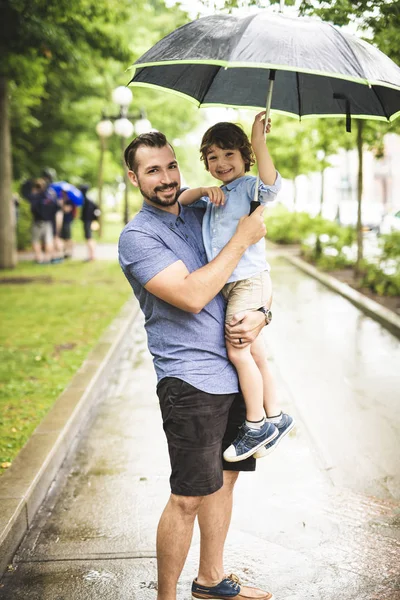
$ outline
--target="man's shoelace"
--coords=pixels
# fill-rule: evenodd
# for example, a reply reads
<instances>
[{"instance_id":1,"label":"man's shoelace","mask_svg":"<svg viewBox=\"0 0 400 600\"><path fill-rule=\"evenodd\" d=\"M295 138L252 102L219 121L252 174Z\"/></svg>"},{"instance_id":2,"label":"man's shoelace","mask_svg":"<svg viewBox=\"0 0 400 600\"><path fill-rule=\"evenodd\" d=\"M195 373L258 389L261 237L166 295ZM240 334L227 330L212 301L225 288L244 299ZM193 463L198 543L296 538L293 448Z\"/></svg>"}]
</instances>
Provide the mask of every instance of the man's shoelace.
<instances>
[{"instance_id":1,"label":"man's shoelace","mask_svg":"<svg viewBox=\"0 0 400 600\"><path fill-rule=\"evenodd\" d=\"M238 576L232 573L231 574L227 576L227 580L231 586L235 591L240 592L240 580Z\"/></svg>"}]
</instances>

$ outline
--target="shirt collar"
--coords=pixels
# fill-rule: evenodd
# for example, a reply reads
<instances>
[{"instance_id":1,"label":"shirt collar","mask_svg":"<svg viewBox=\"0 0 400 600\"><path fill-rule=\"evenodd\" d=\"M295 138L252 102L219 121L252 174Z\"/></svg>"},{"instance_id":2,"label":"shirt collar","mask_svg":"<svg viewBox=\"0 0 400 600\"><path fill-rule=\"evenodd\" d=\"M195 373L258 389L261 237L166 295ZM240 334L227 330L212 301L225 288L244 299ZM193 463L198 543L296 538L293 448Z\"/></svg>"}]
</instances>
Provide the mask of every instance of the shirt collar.
<instances>
[{"instance_id":1,"label":"shirt collar","mask_svg":"<svg viewBox=\"0 0 400 600\"><path fill-rule=\"evenodd\" d=\"M234 190L239 184L241 182L247 177L247 174L236 179L228 184L224 185L221 186L221 189L225 190L230 191Z\"/></svg>"},{"instance_id":2,"label":"shirt collar","mask_svg":"<svg viewBox=\"0 0 400 600\"><path fill-rule=\"evenodd\" d=\"M185 208L178 202L179 208L179 212L178 216L175 215L150 204L143 200L142 210L149 213L153 214L163 222L169 225L175 225L176 222L180 221L185 223L184 216L185 218Z\"/></svg>"}]
</instances>

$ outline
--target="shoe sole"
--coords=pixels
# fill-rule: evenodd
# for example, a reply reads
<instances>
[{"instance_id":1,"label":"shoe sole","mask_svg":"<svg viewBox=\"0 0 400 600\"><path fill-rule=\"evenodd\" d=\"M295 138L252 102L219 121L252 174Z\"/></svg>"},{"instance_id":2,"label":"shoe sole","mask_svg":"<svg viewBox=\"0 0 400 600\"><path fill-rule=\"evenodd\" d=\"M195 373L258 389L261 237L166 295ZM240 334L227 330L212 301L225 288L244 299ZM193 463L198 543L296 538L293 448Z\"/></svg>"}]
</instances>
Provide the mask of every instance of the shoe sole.
<instances>
[{"instance_id":1,"label":"shoe sole","mask_svg":"<svg viewBox=\"0 0 400 600\"><path fill-rule=\"evenodd\" d=\"M262 458L268 455L274 451L285 436L291 431L292 431L296 424L294 419L292 423L279 438L273 446L267 450L264 449L255 453L254 456L257 459Z\"/></svg>"},{"instance_id":2,"label":"shoe sole","mask_svg":"<svg viewBox=\"0 0 400 600\"><path fill-rule=\"evenodd\" d=\"M252 456L262 447L274 440L279 435L279 431L277 429L270 437L260 443L249 451L239 456L231 457L227 458L226 459L224 455L224 460L227 462L239 462L248 458Z\"/></svg>"},{"instance_id":3,"label":"shoe sole","mask_svg":"<svg viewBox=\"0 0 400 600\"><path fill-rule=\"evenodd\" d=\"M211 596L206 594L204 595L196 595L196 596L192 594L192 600L236 600L234 599L239 597L237 596L230 597L226 596ZM269 600L275 600L275 595L271 595L266 598Z\"/></svg>"}]
</instances>

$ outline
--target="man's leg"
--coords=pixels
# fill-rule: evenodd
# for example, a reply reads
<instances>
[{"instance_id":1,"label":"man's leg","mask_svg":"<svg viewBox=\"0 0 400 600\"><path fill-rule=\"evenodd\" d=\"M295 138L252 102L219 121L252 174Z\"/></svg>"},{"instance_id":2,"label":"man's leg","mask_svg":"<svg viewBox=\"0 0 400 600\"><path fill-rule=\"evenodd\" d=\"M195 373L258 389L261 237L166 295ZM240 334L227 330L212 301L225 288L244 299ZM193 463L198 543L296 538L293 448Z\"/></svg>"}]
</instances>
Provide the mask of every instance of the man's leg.
<instances>
[{"instance_id":1,"label":"man's leg","mask_svg":"<svg viewBox=\"0 0 400 600\"><path fill-rule=\"evenodd\" d=\"M157 537L158 590L158 600L176 600L176 586L188 553L193 533L194 522L200 507L204 501L205 497L190 497L171 494L170 498L163 512L158 526Z\"/></svg>"},{"instance_id":2,"label":"man's leg","mask_svg":"<svg viewBox=\"0 0 400 600\"><path fill-rule=\"evenodd\" d=\"M201 585L213 586L217 584L223 579L224 573L223 556L224 546L231 520L233 493L233 489L239 473L235 471L224 471L224 483L222 488L213 494L205 497L200 507L198 514L198 519L201 537L200 548L200 558L199 571L197 580Z\"/></svg>"}]
</instances>

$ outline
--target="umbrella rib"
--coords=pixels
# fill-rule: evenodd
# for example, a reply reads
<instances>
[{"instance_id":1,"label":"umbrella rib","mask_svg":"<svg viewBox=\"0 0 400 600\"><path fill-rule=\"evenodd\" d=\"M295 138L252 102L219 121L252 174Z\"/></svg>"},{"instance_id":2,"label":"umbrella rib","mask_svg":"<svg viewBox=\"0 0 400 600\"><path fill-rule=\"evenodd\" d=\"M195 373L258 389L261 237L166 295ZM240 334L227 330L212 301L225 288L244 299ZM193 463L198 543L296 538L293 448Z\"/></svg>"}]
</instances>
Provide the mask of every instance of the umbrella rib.
<instances>
[{"instance_id":1,"label":"umbrella rib","mask_svg":"<svg viewBox=\"0 0 400 600\"><path fill-rule=\"evenodd\" d=\"M201 98L200 100L199 98L199 105L202 104L204 99L206 95L210 89L213 83L215 78L219 72L221 68L221 66L217 69L215 69L215 73L213 75L209 84L205 90Z\"/></svg>"},{"instance_id":2,"label":"umbrella rib","mask_svg":"<svg viewBox=\"0 0 400 600\"><path fill-rule=\"evenodd\" d=\"M346 37L342 34L340 38L346 45L349 51L352 55L358 66L360 73L360 77L361 77L369 83L365 75L364 71L358 58L353 49L349 43ZM330 23L327 23L329 27L330 27L335 31L335 35L339 35L338 31L334 25Z\"/></svg>"},{"instance_id":3,"label":"umbrella rib","mask_svg":"<svg viewBox=\"0 0 400 600\"><path fill-rule=\"evenodd\" d=\"M299 119L301 122L302 112L301 98L300 89L300 83L299 74L300 73L296 72L297 91L298 101L298 107Z\"/></svg>"},{"instance_id":4,"label":"umbrella rib","mask_svg":"<svg viewBox=\"0 0 400 600\"><path fill-rule=\"evenodd\" d=\"M372 89L374 93L377 98L380 105L385 116L388 121L389 122L390 122L390 118L389 117L382 101L381 100L380 96L374 86L372 86Z\"/></svg>"}]
</instances>

